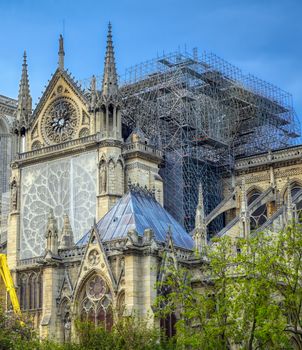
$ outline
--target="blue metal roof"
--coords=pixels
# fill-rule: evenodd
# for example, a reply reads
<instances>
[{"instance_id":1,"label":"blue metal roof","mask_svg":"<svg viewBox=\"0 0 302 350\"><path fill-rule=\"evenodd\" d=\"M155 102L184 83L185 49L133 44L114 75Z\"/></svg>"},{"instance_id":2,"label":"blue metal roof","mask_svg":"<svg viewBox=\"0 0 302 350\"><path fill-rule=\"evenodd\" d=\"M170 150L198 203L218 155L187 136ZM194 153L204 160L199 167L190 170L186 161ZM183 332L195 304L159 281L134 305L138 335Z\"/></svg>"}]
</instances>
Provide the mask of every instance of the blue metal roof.
<instances>
[{"instance_id":1,"label":"blue metal roof","mask_svg":"<svg viewBox=\"0 0 302 350\"><path fill-rule=\"evenodd\" d=\"M166 236L169 226L171 227L173 241L176 246L189 249L193 249L193 239L177 221L150 195L142 191L134 191L130 190L127 194L120 199L114 206L97 224L98 231L102 241L108 241L120 238L126 237L129 230L135 229L141 237L143 236L144 230L148 228L154 232L155 240L163 243L166 240ZM89 238L89 232L76 244L82 245L87 243Z\"/></svg>"}]
</instances>

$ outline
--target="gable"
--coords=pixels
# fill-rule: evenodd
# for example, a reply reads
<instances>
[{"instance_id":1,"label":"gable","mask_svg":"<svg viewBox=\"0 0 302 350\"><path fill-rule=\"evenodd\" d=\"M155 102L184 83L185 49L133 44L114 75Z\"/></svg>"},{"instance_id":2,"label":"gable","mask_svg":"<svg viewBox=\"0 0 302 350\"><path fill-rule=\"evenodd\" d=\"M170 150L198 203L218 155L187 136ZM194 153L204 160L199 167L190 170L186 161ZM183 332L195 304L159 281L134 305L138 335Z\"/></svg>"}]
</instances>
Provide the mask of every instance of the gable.
<instances>
[{"instance_id":1,"label":"gable","mask_svg":"<svg viewBox=\"0 0 302 350\"><path fill-rule=\"evenodd\" d=\"M96 226L91 231L89 241L86 247L85 253L80 267L76 284L74 294L74 298L76 298L81 290L87 279L95 273L100 275L107 283L111 291L114 292L117 287L116 281L113 275L105 250L101 241L100 241Z\"/></svg>"},{"instance_id":2,"label":"gable","mask_svg":"<svg viewBox=\"0 0 302 350\"><path fill-rule=\"evenodd\" d=\"M91 116L88 109L88 104L81 90L67 73L58 69L48 85L42 97L33 114L33 121L29 132L28 149L31 150L54 144L65 142L69 140L89 135L92 131Z\"/></svg>"}]
</instances>

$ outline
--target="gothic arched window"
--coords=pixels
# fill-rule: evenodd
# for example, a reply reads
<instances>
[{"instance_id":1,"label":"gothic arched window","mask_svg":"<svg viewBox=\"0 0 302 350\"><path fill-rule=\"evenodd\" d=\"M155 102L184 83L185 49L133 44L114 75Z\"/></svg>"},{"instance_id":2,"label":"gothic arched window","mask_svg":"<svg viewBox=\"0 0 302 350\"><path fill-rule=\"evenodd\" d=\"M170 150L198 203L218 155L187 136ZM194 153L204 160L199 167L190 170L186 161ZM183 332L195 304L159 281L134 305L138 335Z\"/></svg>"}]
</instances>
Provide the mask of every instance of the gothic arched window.
<instances>
[{"instance_id":1,"label":"gothic arched window","mask_svg":"<svg viewBox=\"0 0 302 350\"><path fill-rule=\"evenodd\" d=\"M176 323L177 321L175 313L173 311L161 317L160 322L160 327L167 338L169 338L173 337L176 333ZM170 286L167 286L163 285L160 291L160 293L166 300L162 302L165 303L169 303L168 298L169 295L172 291ZM167 305L162 305L163 308Z\"/></svg>"},{"instance_id":2,"label":"gothic arched window","mask_svg":"<svg viewBox=\"0 0 302 350\"><path fill-rule=\"evenodd\" d=\"M250 226L251 230L254 230L264 224L264 223L267 219L267 204L265 203L252 212L250 219ZM262 194L260 190L258 189L254 189L248 193L247 198L248 205L250 205Z\"/></svg>"},{"instance_id":3,"label":"gothic arched window","mask_svg":"<svg viewBox=\"0 0 302 350\"><path fill-rule=\"evenodd\" d=\"M112 300L110 291L108 285L102 277L98 275L94 275L89 278L84 287L82 293L82 299L80 311L81 319L84 321L88 321L93 323L96 325L100 325L104 326L106 330L110 330L113 324Z\"/></svg>"},{"instance_id":4,"label":"gothic arched window","mask_svg":"<svg viewBox=\"0 0 302 350\"><path fill-rule=\"evenodd\" d=\"M43 293L42 288L42 277L40 272L31 271L33 272L22 273L19 279L19 294L20 306L22 310L31 310L38 309L42 308L42 297Z\"/></svg>"}]
</instances>

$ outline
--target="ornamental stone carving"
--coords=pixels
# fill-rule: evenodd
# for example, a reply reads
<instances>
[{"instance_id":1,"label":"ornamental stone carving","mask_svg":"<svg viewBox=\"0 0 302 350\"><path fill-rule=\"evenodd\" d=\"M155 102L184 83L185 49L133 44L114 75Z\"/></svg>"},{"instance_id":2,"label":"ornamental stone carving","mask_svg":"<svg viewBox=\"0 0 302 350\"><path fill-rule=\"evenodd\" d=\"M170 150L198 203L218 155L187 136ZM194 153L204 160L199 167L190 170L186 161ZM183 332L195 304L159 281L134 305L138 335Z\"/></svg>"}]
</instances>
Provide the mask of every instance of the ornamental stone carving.
<instances>
[{"instance_id":1,"label":"ornamental stone carving","mask_svg":"<svg viewBox=\"0 0 302 350\"><path fill-rule=\"evenodd\" d=\"M11 211L16 211L18 206L18 192L17 183L15 179L16 178L14 178L11 184L11 204L10 202L11 207Z\"/></svg>"},{"instance_id":2,"label":"ornamental stone carving","mask_svg":"<svg viewBox=\"0 0 302 350\"><path fill-rule=\"evenodd\" d=\"M56 99L47 109L43 117L42 122L42 133L45 139L48 144L54 143L58 143L66 141L71 139L74 135L77 129L78 123L78 110L76 106L71 99L65 97L61 97L63 98Z\"/></svg>"},{"instance_id":3,"label":"ornamental stone carving","mask_svg":"<svg viewBox=\"0 0 302 350\"><path fill-rule=\"evenodd\" d=\"M86 292L89 298L90 298L93 300L98 300L102 298L105 295L106 291L106 285L104 281L100 276L96 275L87 282L86 288Z\"/></svg>"},{"instance_id":4,"label":"ornamental stone carving","mask_svg":"<svg viewBox=\"0 0 302 350\"><path fill-rule=\"evenodd\" d=\"M106 193L107 189L107 168L105 163L103 162L100 167L100 192L101 194Z\"/></svg>"},{"instance_id":5,"label":"ornamental stone carving","mask_svg":"<svg viewBox=\"0 0 302 350\"><path fill-rule=\"evenodd\" d=\"M100 262L100 255L98 251L94 249L94 250L91 251L88 256L88 261L91 266L95 266L96 265Z\"/></svg>"}]
</instances>

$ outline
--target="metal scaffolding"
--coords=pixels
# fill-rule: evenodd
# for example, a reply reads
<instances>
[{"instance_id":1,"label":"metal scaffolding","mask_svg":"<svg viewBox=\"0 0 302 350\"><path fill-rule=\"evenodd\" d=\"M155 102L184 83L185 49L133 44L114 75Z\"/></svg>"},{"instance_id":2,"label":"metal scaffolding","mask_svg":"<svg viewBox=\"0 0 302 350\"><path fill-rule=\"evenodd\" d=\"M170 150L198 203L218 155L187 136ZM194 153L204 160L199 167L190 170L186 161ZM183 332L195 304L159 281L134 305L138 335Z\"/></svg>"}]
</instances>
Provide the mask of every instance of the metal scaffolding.
<instances>
[{"instance_id":1,"label":"metal scaffolding","mask_svg":"<svg viewBox=\"0 0 302 350\"><path fill-rule=\"evenodd\" d=\"M138 125L156 146L163 150L165 155L165 163L161 171L165 185L165 206L178 221L184 224L188 231L193 230L199 182L204 185L206 213L208 213L222 200L224 188L232 189L231 176L235 158L275 149L287 147L295 143L300 135L300 129L297 125L291 95L272 85L251 75L246 75L239 69L213 54L204 53L198 57L196 48L192 54L185 52L175 52L134 66L126 70L125 76L121 80L120 88L123 99L123 123L131 130ZM223 225L223 218L219 217L211 223L209 231L215 234ZM224 184L226 177L230 183Z\"/></svg>"}]
</instances>

